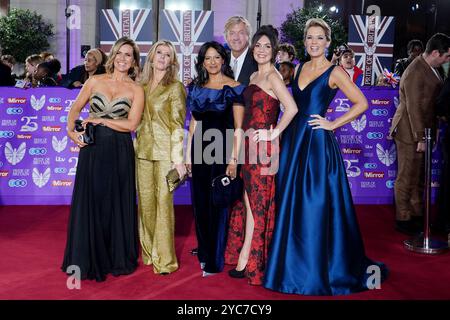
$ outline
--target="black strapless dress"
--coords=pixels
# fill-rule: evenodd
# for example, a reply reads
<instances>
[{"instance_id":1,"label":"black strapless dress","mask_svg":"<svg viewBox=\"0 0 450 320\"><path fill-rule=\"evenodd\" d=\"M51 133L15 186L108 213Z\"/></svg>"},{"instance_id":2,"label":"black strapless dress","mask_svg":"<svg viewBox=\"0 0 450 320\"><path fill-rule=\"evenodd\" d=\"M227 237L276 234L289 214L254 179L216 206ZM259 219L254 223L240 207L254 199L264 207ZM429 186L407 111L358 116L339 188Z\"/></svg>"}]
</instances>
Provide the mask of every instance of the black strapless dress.
<instances>
[{"instance_id":1,"label":"black strapless dress","mask_svg":"<svg viewBox=\"0 0 450 320\"><path fill-rule=\"evenodd\" d=\"M81 272L81 279L94 279L98 281L104 281L109 273L115 276L132 273L138 266L138 240L134 149L130 133L119 132L105 126L98 125L95 129L95 144L80 149L69 220L67 240L62 269L65 273L69 266L74 265L79 267ZM113 119L126 118L131 107L131 102L126 98L118 98L110 101L100 93L96 93L91 96L90 111L91 116Z\"/></svg>"}]
</instances>

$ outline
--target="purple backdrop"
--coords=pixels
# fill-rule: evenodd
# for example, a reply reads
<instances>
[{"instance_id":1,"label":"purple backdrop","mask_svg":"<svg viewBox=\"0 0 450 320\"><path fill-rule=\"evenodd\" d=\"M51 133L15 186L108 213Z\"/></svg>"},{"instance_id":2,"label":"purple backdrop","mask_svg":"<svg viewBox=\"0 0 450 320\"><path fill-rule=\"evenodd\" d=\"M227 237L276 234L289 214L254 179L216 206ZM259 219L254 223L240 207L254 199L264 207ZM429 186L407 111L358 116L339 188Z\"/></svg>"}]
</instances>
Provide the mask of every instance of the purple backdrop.
<instances>
[{"instance_id":1,"label":"purple backdrop","mask_svg":"<svg viewBox=\"0 0 450 320\"><path fill-rule=\"evenodd\" d=\"M398 89L386 87L362 87L361 89L368 101L369 107L365 113L350 123L343 126L335 131L347 171L347 176L349 181L354 202L358 204L391 204L394 200L393 188L397 170L397 159L395 143L388 136L392 119L399 102ZM342 115L351 106L351 102L339 91L330 106L327 115L328 119L334 119ZM433 198L434 198L439 179L441 156L438 148L434 148L433 153L432 174Z\"/></svg>"},{"instance_id":2,"label":"purple backdrop","mask_svg":"<svg viewBox=\"0 0 450 320\"><path fill-rule=\"evenodd\" d=\"M68 110L78 94L78 90L69 90L62 88L45 88L24 90L15 88L0 88L0 205L31 204L70 204L78 156L78 147L66 137L66 124ZM351 123L337 130L336 135L341 148L355 203L389 204L393 202L393 186L396 173L396 155L395 146L392 141L386 139L391 120L398 101L398 91L394 89L370 87L362 89L369 102L369 111ZM348 100L339 92L330 106L328 117L333 118L339 116L350 107ZM187 183L177 190L175 196L175 204L190 204L189 184ZM439 171L440 155L436 152L433 163L433 186L438 187L437 179ZM81 114L82 119L87 117L86 107Z\"/></svg>"}]
</instances>

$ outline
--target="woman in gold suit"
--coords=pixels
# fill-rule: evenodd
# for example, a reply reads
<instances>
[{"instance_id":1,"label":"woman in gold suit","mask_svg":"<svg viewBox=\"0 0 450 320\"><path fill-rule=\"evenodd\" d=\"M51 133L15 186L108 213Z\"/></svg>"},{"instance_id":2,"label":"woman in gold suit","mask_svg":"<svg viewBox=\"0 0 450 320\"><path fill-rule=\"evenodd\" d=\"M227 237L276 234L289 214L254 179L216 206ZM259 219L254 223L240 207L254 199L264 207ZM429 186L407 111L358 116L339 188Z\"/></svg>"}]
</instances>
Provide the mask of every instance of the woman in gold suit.
<instances>
[{"instance_id":1,"label":"woman in gold suit","mask_svg":"<svg viewBox=\"0 0 450 320\"><path fill-rule=\"evenodd\" d=\"M160 40L152 46L147 56L141 81L145 92L145 107L141 124L137 131L136 150L136 159L139 221L139 231L143 263L147 265L153 265L154 272L158 274L168 274L177 270L178 266L174 243L174 229L175 225L173 201L173 194L169 191L166 179L166 174L175 167L181 177L187 173L183 161L183 143L186 108L185 104L186 94L184 86L177 78L179 67L174 47L169 41Z\"/></svg>"}]
</instances>

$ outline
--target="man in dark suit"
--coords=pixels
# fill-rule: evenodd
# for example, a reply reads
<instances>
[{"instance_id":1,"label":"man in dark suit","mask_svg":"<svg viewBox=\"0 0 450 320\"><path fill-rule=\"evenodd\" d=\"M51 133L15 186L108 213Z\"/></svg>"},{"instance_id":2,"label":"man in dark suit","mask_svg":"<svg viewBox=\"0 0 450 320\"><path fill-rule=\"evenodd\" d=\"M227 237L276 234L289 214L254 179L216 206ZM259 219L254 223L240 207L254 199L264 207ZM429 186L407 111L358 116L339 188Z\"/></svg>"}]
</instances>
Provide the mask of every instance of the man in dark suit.
<instances>
[{"instance_id":1,"label":"man in dark suit","mask_svg":"<svg viewBox=\"0 0 450 320\"><path fill-rule=\"evenodd\" d=\"M253 57L252 53L249 47L249 40L251 32L251 26L248 20L241 16L232 16L226 21L224 33L227 43L231 50L230 55L230 65L233 70L235 80L245 85L249 85L250 77L253 72L257 71L257 64Z\"/></svg>"},{"instance_id":2,"label":"man in dark suit","mask_svg":"<svg viewBox=\"0 0 450 320\"><path fill-rule=\"evenodd\" d=\"M408 66L403 75L400 84L400 103L393 118L390 133L394 138L397 148L398 170L394 188L395 194L396 216L396 227L398 231L408 234L413 234L419 232L423 214L424 168L424 160L425 142L423 141L425 128L435 128L436 124L435 109L435 100L443 85L443 80L436 69L450 60L450 38L445 34L437 33L427 43L425 53L417 58Z\"/></svg>"}]
</instances>

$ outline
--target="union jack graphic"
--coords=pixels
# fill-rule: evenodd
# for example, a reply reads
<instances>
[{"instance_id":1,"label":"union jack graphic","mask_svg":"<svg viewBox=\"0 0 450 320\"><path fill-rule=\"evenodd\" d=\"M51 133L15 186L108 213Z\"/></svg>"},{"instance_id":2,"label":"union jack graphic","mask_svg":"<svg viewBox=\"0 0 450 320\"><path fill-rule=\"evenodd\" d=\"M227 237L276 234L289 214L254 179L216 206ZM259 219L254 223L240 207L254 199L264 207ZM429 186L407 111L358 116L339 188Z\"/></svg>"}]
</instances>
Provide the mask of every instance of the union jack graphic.
<instances>
[{"instance_id":1,"label":"union jack graphic","mask_svg":"<svg viewBox=\"0 0 450 320\"><path fill-rule=\"evenodd\" d=\"M349 19L349 36L348 45L355 53L355 57L357 66L364 70L364 85L373 85L378 75L383 73L384 68L390 69L392 63L395 21L394 17L351 15Z\"/></svg>"},{"instance_id":2,"label":"union jack graphic","mask_svg":"<svg viewBox=\"0 0 450 320\"><path fill-rule=\"evenodd\" d=\"M198 52L202 44L213 39L213 23L214 16L212 11L177 11L163 10L160 19L160 38L171 41L176 48L178 60L180 63L180 71L179 75L181 80L186 85L195 75L195 63Z\"/></svg>"},{"instance_id":3,"label":"union jack graphic","mask_svg":"<svg viewBox=\"0 0 450 320\"><path fill-rule=\"evenodd\" d=\"M102 11L100 19L100 48L106 52L104 53L109 53L115 41L124 36L126 36L134 40L140 49L141 60L144 60L153 42L153 27L151 9L124 10L120 11L117 9L107 9Z\"/></svg>"}]
</instances>

